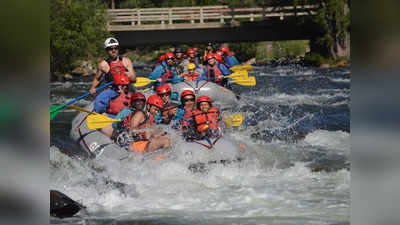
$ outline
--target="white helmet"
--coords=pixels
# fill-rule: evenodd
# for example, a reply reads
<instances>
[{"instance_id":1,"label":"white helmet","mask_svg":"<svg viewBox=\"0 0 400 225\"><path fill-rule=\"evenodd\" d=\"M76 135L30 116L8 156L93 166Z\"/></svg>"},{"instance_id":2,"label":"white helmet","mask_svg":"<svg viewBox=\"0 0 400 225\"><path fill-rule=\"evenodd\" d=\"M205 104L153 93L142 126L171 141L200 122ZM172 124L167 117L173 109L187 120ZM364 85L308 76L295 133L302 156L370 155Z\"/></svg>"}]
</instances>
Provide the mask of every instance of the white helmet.
<instances>
[{"instance_id":1,"label":"white helmet","mask_svg":"<svg viewBox=\"0 0 400 225\"><path fill-rule=\"evenodd\" d=\"M104 48L106 48L114 46L119 46L119 41L118 43L117 39L110 37L112 38L107 38L104 43Z\"/></svg>"}]
</instances>

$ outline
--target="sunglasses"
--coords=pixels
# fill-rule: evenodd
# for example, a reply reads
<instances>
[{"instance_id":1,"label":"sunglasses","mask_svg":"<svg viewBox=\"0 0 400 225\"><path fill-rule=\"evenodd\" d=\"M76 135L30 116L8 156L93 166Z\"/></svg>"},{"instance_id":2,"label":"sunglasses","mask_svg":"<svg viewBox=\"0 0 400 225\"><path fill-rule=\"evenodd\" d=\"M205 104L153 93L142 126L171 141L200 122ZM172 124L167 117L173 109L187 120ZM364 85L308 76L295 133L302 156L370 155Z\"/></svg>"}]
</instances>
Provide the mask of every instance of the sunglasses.
<instances>
[{"instance_id":1,"label":"sunglasses","mask_svg":"<svg viewBox=\"0 0 400 225\"><path fill-rule=\"evenodd\" d=\"M169 96L171 94L169 93L162 93L164 94L159 94L160 97Z\"/></svg>"},{"instance_id":2,"label":"sunglasses","mask_svg":"<svg viewBox=\"0 0 400 225\"><path fill-rule=\"evenodd\" d=\"M183 101L186 102L190 102L188 101L194 102L194 98L184 98Z\"/></svg>"},{"instance_id":3,"label":"sunglasses","mask_svg":"<svg viewBox=\"0 0 400 225\"><path fill-rule=\"evenodd\" d=\"M113 50L117 50L120 48L116 47L109 47L105 49L108 51Z\"/></svg>"}]
</instances>

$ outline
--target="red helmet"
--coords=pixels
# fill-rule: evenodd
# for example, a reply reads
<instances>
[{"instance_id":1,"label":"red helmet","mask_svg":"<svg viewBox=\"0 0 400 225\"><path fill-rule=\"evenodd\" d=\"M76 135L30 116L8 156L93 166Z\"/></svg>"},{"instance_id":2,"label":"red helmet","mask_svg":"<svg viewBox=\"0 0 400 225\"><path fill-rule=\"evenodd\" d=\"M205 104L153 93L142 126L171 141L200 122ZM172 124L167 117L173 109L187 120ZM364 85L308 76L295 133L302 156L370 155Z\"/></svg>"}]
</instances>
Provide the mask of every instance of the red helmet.
<instances>
[{"instance_id":1,"label":"red helmet","mask_svg":"<svg viewBox=\"0 0 400 225\"><path fill-rule=\"evenodd\" d=\"M118 74L114 76L114 84L117 85L128 85L130 84L130 80L129 79L126 75L122 75Z\"/></svg>"},{"instance_id":2,"label":"red helmet","mask_svg":"<svg viewBox=\"0 0 400 225\"><path fill-rule=\"evenodd\" d=\"M151 95L147 100L147 102L149 105L153 105L159 108L163 108L163 100L157 95Z\"/></svg>"},{"instance_id":3,"label":"red helmet","mask_svg":"<svg viewBox=\"0 0 400 225\"><path fill-rule=\"evenodd\" d=\"M197 51L198 49L199 48L195 47L191 49L193 49L193 51Z\"/></svg>"},{"instance_id":4,"label":"red helmet","mask_svg":"<svg viewBox=\"0 0 400 225\"><path fill-rule=\"evenodd\" d=\"M223 53L223 51L219 50L218 51L217 49L216 54L222 55Z\"/></svg>"},{"instance_id":5,"label":"red helmet","mask_svg":"<svg viewBox=\"0 0 400 225\"><path fill-rule=\"evenodd\" d=\"M221 55L216 53L217 54L214 54L215 57L217 61L222 62L223 62L223 59Z\"/></svg>"},{"instance_id":6,"label":"red helmet","mask_svg":"<svg viewBox=\"0 0 400 225\"><path fill-rule=\"evenodd\" d=\"M131 97L131 101L142 100L146 101L146 97L141 93L139 92L135 92Z\"/></svg>"},{"instance_id":7,"label":"red helmet","mask_svg":"<svg viewBox=\"0 0 400 225\"><path fill-rule=\"evenodd\" d=\"M194 92L191 90L185 90L181 93L181 97L180 95L181 99L185 97L186 96L190 95L195 96Z\"/></svg>"},{"instance_id":8,"label":"red helmet","mask_svg":"<svg viewBox=\"0 0 400 225\"><path fill-rule=\"evenodd\" d=\"M172 53L171 52L167 52L165 55L165 59L172 59L170 58L174 59L175 57L176 56Z\"/></svg>"},{"instance_id":9,"label":"red helmet","mask_svg":"<svg viewBox=\"0 0 400 225\"><path fill-rule=\"evenodd\" d=\"M195 53L196 52L192 49L188 49L186 53L187 55Z\"/></svg>"},{"instance_id":10,"label":"red helmet","mask_svg":"<svg viewBox=\"0 0 400 225\"><path fill-rule=\"evenodd\" d=\"M165 55L161 55L160 57L159 55L159 61L160 63L167 57Z\"/></svg>"},{"instance_id":11,"label":"red helmet","mask_svg":"<svg viewBox=\"0 0 400 225\"><path fill-rule=\"evenodd\" d=\"M208 102L211 106L211 99L207 96L200 96L197 100L197 104L200 104L202 102Z\"/></svg>"},{"instance_id":12,"label":"red helmet","mask_svg":"<svg viewBox=\"0 0 400 225\"><path fill-rule=\"evenodd\" d=\"M212 58L216 58L214 53L208 53L206 56L206 60L208 60Z\"/></svg>"},{"instance_id":13,"label":"red helmet","mask_svg":"<svg viewBox=\"0 0 400 225\"><path fill-rule=\"evenodd\" d=\"M224 46L222 46L219 50L225 53L225 54L229 54L230 51L228 47Z\"/></svg>"},{"instance_id":14,"label":"red helmet","mask_svg":"<svg viewBox=\"0 0 400 225\"><path fill-rule=\"evenodd\" d=\"M171 93L171 89L169 85L165 84L158 86L156 90L157 94L160 95L166 93Z\"/></svg>"}]
</instances>

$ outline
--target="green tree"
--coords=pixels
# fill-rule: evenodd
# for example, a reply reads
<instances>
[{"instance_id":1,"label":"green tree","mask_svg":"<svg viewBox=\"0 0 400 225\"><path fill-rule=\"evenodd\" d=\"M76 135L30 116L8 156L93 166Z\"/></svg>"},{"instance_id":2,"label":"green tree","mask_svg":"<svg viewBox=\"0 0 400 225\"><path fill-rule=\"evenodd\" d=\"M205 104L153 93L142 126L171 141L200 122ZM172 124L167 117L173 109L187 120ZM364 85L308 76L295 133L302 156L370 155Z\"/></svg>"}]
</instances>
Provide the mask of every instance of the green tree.
<instances>
[{"instance_id":1,"label":"green tree","mask_svg":"<svg viewBox=\"0 0 400 225\"><path fill-rule=\"evenodd\" d=\"M84 59L93 59L102 55L104 51L103 48L103 43L105 39L109 34L106 27L107 21L104 3L97 0L93 1L85 0L52 0L50 3L50 37L51 67L51 72L60 72L64 73L70 71L77 60Z\"/></svg>"}]
</instances>

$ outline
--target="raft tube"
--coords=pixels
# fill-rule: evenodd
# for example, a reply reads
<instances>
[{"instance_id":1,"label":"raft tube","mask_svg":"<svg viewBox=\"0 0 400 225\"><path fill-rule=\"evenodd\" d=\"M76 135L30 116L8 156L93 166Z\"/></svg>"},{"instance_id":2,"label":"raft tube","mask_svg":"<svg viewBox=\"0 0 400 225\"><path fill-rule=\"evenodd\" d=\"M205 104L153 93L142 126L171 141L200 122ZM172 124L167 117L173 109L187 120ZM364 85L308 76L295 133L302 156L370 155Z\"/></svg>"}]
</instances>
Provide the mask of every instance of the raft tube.
<instances>
[{"instance_id":1,"label":"raft tube","mask_svg":"<svg viewBox=\"0 0 400 225\"><path fill-rule=\"evenodd\" d=\"M232 140L224 136L218 139L211 140L211 144L204 140L200 141L188 142L184 141L179 135L173 135L175 144L169 152L175 155L178 159L182 159L186 162L206 162L214 160L231 160L238 158L242 152L238 144L237 144ZM81 147L90 157L90 158L101 159L105 158L110 159L122 160L134 156L135 154L122 148L116 144L109 138L97 130L90 130L87 128L86 121L87 113L81 112L72 120L72 128L70 132L70 135L73 140L79 143ZM93 102L86 107L87 110L91 111L93 107Z\"/></svg>"}]
</instances>

